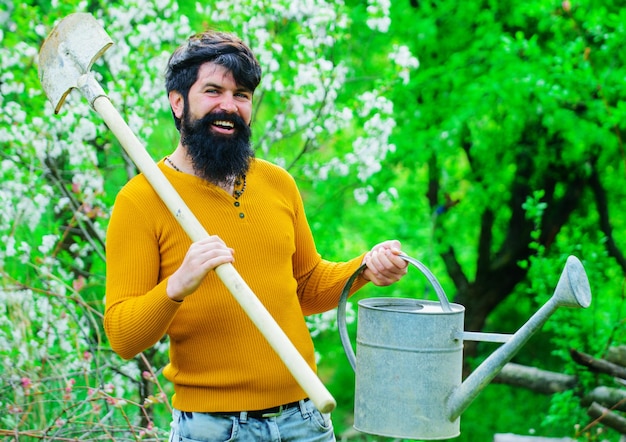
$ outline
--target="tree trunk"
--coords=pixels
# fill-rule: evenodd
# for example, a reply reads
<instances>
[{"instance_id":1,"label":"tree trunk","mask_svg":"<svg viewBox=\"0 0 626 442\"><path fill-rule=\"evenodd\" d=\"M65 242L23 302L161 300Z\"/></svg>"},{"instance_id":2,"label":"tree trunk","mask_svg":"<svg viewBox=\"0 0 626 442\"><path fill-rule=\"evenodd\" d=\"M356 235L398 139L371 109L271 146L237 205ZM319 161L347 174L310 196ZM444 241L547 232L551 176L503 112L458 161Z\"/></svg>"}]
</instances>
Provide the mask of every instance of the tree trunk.
<instances>
[{"instance_id":1,"label":"tree trunk","mask_svg":"<svg viewBox=\"0 0 626 442\"><path fill-rule=\"evenodd\" d=\"M622 366L601 359L597 359L587 354L571 349L570 353L574 361L589 368L593 371L607 374L622 379L626 379L626 368Z\"/></svg>"},{"instance_id":2,"label":"tree trunk","mask_svg":"<svg viewBox=\"0 0 626 442\"><path fill-rule=\"evenodd\" d=\"M507 363L493 381L495 382L528 389L541 394L551 394L572 389L576 387L577 383L577 379L575 376L552 372L535 368L512 363Z\"/></svg>"},{"instance_id":3,"label":"tree trunk","mask_svg":"<svg viewBox=\"0 0 626 442\"><path fill-rule=\"evenodd\" d=\"M617 431L622 434L626 434L626 419L620 416L608 409L596 403L593 403L588 410L587 414L591 417L604 425L609 427Z\"/></svg>"},{"instance_id":4,"label":"tree trunk","mask_svg":"<svg viewBox=\"0 0 626 442\"><path fill-rule=\"evenodd\" d=\"M612 410L626 411L626 391L622 389L611 388L603 386L599 386L594 389L581 400L582 404L586 406L595 403L602 406L610 408Z\"/></svg>"}]
</instances>

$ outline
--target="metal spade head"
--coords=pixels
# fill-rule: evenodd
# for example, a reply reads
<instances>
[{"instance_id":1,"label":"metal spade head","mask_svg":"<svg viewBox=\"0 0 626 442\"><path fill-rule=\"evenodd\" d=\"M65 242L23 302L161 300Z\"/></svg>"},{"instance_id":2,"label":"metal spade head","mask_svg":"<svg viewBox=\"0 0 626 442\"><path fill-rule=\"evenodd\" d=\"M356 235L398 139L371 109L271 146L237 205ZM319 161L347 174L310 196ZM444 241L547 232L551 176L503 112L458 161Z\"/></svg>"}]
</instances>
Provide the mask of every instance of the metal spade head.
<instances>
[{"instance_id":1,"label":"metal spade head","mask_svg":"<svg viewBox=\"0 0 626 442\"><path fill-rule=\"evenodd\" d=\"M39 55L39 78L43 88L57 113L71 89L78 87L78 79L89 72L93 63L114 43L106 32L93 16L87 13L76 13L67 16L57 25L43 43Z\"/></svg>"}]
</instances>

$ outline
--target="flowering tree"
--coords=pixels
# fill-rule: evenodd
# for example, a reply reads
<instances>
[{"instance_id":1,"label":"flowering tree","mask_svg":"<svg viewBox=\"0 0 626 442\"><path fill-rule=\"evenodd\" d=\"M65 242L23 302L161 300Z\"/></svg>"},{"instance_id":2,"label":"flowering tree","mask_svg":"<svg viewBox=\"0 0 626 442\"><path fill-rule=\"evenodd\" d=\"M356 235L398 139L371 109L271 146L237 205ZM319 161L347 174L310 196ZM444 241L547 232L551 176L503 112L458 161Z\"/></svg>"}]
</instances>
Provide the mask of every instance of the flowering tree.
<instances>
[{"instance_id":1,"label":"flowering tree","mask_svg":"<svg viewBox=\"0 0 626 442\"><path fill-rule=\"evenodd\" d=\"M348 182L354 200L362 203L373 197L388 202L394 189L377 188L369 183L394 146L389 139L394 126L393 103L384 95L390 84L407 82L418 60L402 45L355 48L349 33L364 20L373 34L385 34L389 25L389 4L370 2L367 10L348 7L341 0L215 1L196 6L167 1L144 2L132 0L117 3L74 1L44 5L37 2L5 3L0 10L0 143L0 207L0 350L0 434L52 439L76 437L117 440L158 438L166 434L169 387L160 385L159 371L166 359L166 343L131 361L123 361L111 352L101 327L105 280L104 241L108 217L116 192L136 171L103 123L78 93L72 93L56 117L37 79L37 57L40 44L58 20L76 11L90 11L103 25L115 43L93 69L114 104L156 160L173 149L176 139L161 78L167 57L180 42L206 24L237 33L253 47L263 67L264 78L257 94L253 130L257 155L281 164L302 180L308 204L319 204L324 197L313 192L327 182ZM357 62L365 55L380 59L373 79L355 82L356 75L364 75ZM328 326L327 320L312 320L313 333Z\"/></svg>"}]
</instances>

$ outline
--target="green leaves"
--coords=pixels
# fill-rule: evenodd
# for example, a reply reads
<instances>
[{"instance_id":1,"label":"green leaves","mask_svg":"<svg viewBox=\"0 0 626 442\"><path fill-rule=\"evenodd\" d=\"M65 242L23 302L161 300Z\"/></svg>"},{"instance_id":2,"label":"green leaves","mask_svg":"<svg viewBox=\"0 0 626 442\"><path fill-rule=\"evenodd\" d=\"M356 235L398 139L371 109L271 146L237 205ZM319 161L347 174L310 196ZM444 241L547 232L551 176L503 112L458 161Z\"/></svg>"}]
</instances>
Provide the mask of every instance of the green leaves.
<instances>
[{"instance_id":1,"label":"green leaves","mask_svg":"<svg viewBox=\"0 0 626 442\"><path fill-rule=\"evenodd\" d=\"M346 260L385 239L400 237L406 250L431 266L451 298L458 295L480 328L497 304L503 308L489 321L507 321L516 316L520 296L540 297L550 292L568 253L582 257L596 294L590 315L573 312L563 318L576 326L548 325L552 342L531 350L538 364L563 364L571 371L565 346L575 345L592 354L624 336L623 323L613 309L620 299L624 269L616 253L626 242L626 225L621 212L625 196L623 141L626 107L624 98L626 11L618 2L432 2L245 0L203 3L126 1L120 2L3 2L0 7L0 228L0 298L4 300L0 323L0 410L10 410L11 426L25 421L35 429L42 416L26 415L30 399L17 395L5 400L7 391L17 390L23 377L33 380L31 391L63 389L67 379L79 372L85 388L111 384L114 388L99 396L86 394L55 403L56 416L64 420L73 405L109 400L139 397L140 371L135 363L125 364L112 357L100 330L104 277L104 234L115 194L137 170L122 154L116 140L76 91L71 94L59 116L54 116L37 79L37 51L57 20L76 10L91 10L116 43L92 69L117 107L156 160L171 152L177 141L161 76L169 53L190 34L207 26L235 32L251 45L264 68L263 82L256 95L253 134L258 156L283 164L298 180L320 252L329 259ZM153 391L134 401L167 420L167 412ZM388 292L399 296L426 291L409 279ZM313 318L314 330L327 337L330 318ZM582 417L555 414L551 422L566 427ZM590 188L589 177L597 176L607 201L598 200L603 193ZM165 345L149 358L162 365ZM106 412L90 408L94 420ZM137 416L146 410L134 404ZM60 324L58 334L49 325Z\"/></svg>"}]
</instances>

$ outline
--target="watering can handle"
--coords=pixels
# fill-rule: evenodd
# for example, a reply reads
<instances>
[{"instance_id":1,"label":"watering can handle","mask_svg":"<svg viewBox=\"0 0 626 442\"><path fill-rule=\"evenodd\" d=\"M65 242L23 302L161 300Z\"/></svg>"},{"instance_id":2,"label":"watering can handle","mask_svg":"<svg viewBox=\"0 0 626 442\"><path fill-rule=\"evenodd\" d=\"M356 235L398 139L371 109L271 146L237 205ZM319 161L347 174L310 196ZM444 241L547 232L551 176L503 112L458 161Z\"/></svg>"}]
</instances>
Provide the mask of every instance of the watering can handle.
<instances>
[{"instance_id":1,"label":"watering can handle","mask_svg":"<svg viewBox=\"0 0 626 442\"><path fill-rule=\"evenodd\" d=\"M366 268L366 264L362 264L347 281L341 294L337 310L337 321L340 336L345 353L353 369L356 370L356 356L348 334L346 322L346 304L350 289L354 281L362 271ZM406 255L400 255L400 257L417 268L423 273L434 288L436 292L443 311L448 312L452 311L450 304L439 282L429 269L419 261Z\"/></svg>"}]
</instances>

